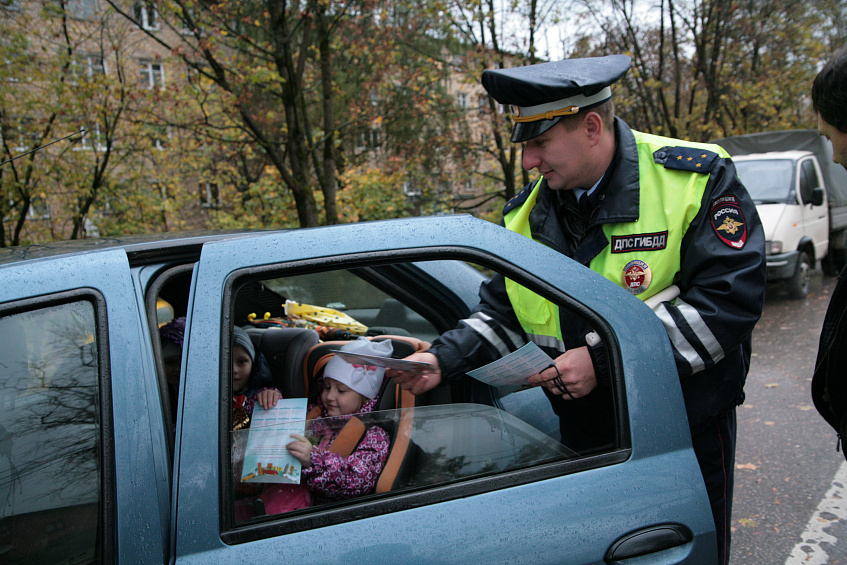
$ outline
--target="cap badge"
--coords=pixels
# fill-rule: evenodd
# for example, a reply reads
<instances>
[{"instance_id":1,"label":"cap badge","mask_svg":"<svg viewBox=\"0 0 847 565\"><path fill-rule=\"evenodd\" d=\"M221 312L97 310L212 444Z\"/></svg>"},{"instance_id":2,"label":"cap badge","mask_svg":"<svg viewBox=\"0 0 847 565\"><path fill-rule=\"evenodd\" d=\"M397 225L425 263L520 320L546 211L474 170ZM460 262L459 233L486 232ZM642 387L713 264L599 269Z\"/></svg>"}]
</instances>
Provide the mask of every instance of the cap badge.
<instances>
[{"instance_id":1,"label":"cap badge","mask_svg":"<svg viewBox=\"0 0 847 565\"><path fill-rule=\"evenodd\" d=\"M633 260L624 265L622 276L622 281L624 288L634 295L638 295L647 290L651 284L652 278L652 271L648 264L641 260Z\"/></svg>"}]
</instances>

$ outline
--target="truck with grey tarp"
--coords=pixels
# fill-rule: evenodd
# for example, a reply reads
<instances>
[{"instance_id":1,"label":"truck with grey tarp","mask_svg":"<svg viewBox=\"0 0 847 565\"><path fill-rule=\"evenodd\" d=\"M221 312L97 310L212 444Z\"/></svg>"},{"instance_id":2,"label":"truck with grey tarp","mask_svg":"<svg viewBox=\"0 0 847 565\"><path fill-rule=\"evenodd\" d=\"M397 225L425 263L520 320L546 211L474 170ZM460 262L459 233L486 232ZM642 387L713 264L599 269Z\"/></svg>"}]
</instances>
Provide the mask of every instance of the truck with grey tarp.
<instances>
[{"instance_id":1,"label":"truck with grey tarp","mask_svg":"<svg viewBox=\"0 0 847 565\"><path fill-rule=\"evenodd\" d=\"M825 274L836 275L847 262L847 170L832 161L832 147L830 142L815 129L803 129L749 134L718 139L711 141L727 150L736 166L739 177L755 202L766 233L768 281L787 281L790 293L799 299L808 293L811 272L819 260Z\"/></svg>"}]
</instances>

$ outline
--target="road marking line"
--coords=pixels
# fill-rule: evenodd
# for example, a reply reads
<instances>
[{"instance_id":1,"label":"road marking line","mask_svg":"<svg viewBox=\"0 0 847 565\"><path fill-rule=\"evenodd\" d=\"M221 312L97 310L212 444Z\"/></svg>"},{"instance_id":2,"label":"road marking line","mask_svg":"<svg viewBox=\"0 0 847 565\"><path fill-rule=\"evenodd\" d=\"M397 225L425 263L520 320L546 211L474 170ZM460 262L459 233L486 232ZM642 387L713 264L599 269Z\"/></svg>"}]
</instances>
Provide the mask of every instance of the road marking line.
<instances>
[{"instance_id":1,"label":"road marking line","mask_svg":"<svg viewBox=\"0 0 847 565\"><path fill-rule=\"evenodd\" d=\"M823 498L807 524L802 536L802 541L795 545L784 565L823 565L827 563L829 556L824 549L824 545L832 547L837 543L837 539L825 531L831 524L847 518L847 462L843 462L833 478L832 485Z\"/></svg>"}]
</instances>

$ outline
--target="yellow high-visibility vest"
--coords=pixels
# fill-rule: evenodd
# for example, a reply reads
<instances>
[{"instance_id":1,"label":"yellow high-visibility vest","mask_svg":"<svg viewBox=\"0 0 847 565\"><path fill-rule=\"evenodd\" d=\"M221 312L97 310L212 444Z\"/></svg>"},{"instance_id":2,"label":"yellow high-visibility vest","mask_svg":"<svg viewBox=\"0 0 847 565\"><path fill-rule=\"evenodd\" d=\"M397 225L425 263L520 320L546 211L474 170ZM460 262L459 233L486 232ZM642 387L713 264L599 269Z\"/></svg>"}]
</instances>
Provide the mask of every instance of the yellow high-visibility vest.
<instances>
[{"instance_id":1,"label":"yellow high-visibility vest","mask_svg":"<svg viewBox=\"0 0 847 565\"><path fill-rule=\"evenodd\" d=\"M682 240L689 226L699 212L709 175L671 169L655 162L654 153L672 145L679 145L679 141L634 131L638 154L640 181L639 218L633 222L604 224L602 228L609 243L589 264L590 269L625 288L644 301L672 284L680 269L680 252ZM558 306L507 278L506 287L509 298L516 315L528 337L540 345L555 346L554 341L563 341ZM505 228L532 238L529 221L530 213L536 202L542 181L538 180L524 203L508 212L504 218ZM726 152L714 145L686 143L684 147L700 149L726 157Z\"/></svg>"}]
</instances>

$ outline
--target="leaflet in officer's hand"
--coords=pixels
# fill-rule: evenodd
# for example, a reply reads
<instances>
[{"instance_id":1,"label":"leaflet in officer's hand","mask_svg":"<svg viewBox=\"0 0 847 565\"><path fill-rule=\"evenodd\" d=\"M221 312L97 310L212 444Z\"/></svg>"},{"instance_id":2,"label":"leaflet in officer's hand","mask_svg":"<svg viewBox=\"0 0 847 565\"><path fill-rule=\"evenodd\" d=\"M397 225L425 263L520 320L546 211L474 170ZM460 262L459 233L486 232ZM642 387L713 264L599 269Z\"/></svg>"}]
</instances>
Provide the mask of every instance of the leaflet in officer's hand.
<instances>
[{"instance_id":1,"label":"leaflet in officer's hand","mask_svg":"<svg viewBox=\"0 0 847 565\"><path fill-rule=\"evenodd\" d=\"M431 371L432 367L430 363L383 357L365 354L334 350L331 352L352 364L362 364L388 368L410 373L425 373Z\"/></svg>"},{"instance_id":2,"label":"leaflet in officer's hand","mask_svg":"<svg viewBox=\"0 0 847 565\"><path fill-rule=\"evenodd\" d=\"M527 378L551 366L555 362L533 342L529 342L528 344L496 361L467 373L470 376L487 384L501 389L504 394L537 386L527 382Z\"/></svg>"}]
</instances>

